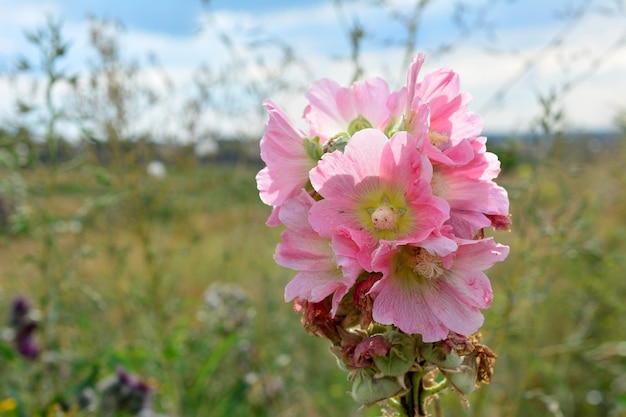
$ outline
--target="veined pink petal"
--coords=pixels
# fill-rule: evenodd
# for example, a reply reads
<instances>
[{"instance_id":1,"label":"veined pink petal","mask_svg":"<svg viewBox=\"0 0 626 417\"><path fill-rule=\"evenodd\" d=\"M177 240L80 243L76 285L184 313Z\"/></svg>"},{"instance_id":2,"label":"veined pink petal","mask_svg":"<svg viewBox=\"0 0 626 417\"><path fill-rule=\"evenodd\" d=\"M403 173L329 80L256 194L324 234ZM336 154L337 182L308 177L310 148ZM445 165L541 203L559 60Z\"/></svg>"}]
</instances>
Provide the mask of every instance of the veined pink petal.
<instances>
[{"instance_id":1,"label":"veined pink petal","mask_svg":"<svg viewBox=\"0 0 626 417\"><path fill-rule=\"evenodd\" d=\"M347 125L345 120L341 114L336 101L336 97L341 88L339 84L332 80L328 79L324 79L314 82L306 96L310 104L305 108L303 118L310 124L310 133L313 135L319 135L323 143L331 137L346 130Z\"/></svg>"},{"instance_id":2,"label":"veined pink petal","mask_svg":"<svg viewBox=\"0 0 626 417\"><path fill-rule=\"evenodd\" d=\"M427 158L420 153L423 148L423 140L411 138L407 132L398 132L388 141L394 141L388 145L381 148L380 159L377 175L383 180L397 183L408 190L417 179L421 179L425 182L428 183L432 174L432 168ZM388 144L385 141L383 145Z\"/></svg>"},{"instance_id":3,"label":"veined pink petal","mask_svg":"<svg viewBox=\"0 0 626 417\"><path fill-rule=\"evenodd\" d=\"M336 269L336 265L327 265L329 259L332 259L333 255L329 243L324 239L320 239L309 234L305 235L301 235L292 230L282 234L282 241L277 247L274 259L281 266L297 270L313 270L318 269L322 264L330 270Z\"/></svg>"},{"instance_id":4,"label":"veined pink petal","mask_svg":"<svg viewBox=\"0 0 626 417\"><path fill-rule=\"evenodd\" d=\"M473 211L490 215L508 215L509 201L507 191L489 178L494 173L493 162L487 160L485 154L476 154L473 160L462 166L437 165L434 176L437 180L433 184L433 193L445 199L453 210ZM490 174L484 174L487 170Z\"/></svg>"},{"instance_id":5,"label":"veined pink petal","mask_svg":"<svg viewBox=\"0 0 626 417\"><path fill-rule=\"evenodd\" d=\"M302 190L299 194L287 200L280 208L279 217L286 227L282 234L282 241L277 246L274 258L279 265L300 271L287 285L285 289L285 300L290 301L296 298L301 298L313 302L318 302L333 294L333 314L335 313L341 299L353 286L361 270L356 257L357 245L349 240L349 236L339 236L333 239L322 237L310 227L307 220L309 211L315 202L309 194Z\"/></svg>"},{"instance_id":6,"label":"veined pink petal","mask_svg":"<svg viewBox=\"0 0 626 417\"><path fill-rule=\"evenodd\" d=\"M460 94L460 83L458 75L449 68L445 67L425 75L423 81L417 85L414 95L420 97L423 101L431 103L437 109L433 115L434 117L443 116L449 116L453 111L446 108L445 104L449 103L456 99ZM462 104L462 102L455 104L458 105ZM451 112L446 115L446 111Z\"/></svg>"},{"instance_id":7,"label":"veined pink petal","mask_svg":"<svg viewBox=\"0 0 626 417\"><path fill-rule=\"evenodd\" d=\"M279 218L279 216L280 206L277 206L273 207L270 215L266 221L266 225L271 227L275 227L280 225L282 224Z\"/></svg>"},{"instance_id":8,"label":"veined pink petal","mask_svg":"<svg viewBox=\"0 0 626 417\"><path fill-rule=\"evenodd\" d=\"M463 303L474 306L480 309L486 309L490 307L493 299L493 294L490 282L488 278L484 272L475 270L466 271L461 273L455 270L450 270L446 275L446 279L441 281L448 287L441 290L453 293L458 300Z\"/></svg>"},{"instance_id":9,"label":"veined pink petal","mask_svg":"<svg viewBox=\"0 0 626 417\"><path fill-rule=\"evenodd\" d=\"M491 221L485 214L474 211L451 209L450 212L450 219L445 223L453 227L456 237L466 239L473 239L480 230L491 226Z\"/></svg>"},{"instance_id":10,"label":"veined pink petal","mask_svg":"<svg viewBox=\"0 0 626 417\"><path fill-rule=\"evenodd\" d=\"M491 180L482 180L469 177L462 169L450 169L443 166L438 172L445 184L445 190L441 196L446 200L452 209L472 211L487 214L500 214L504 215L508 214L508 206L509 202L506 190Z\"/></svg>"},{"instance_id":11,"label":"veined pink petal","mask_svg":"<svg viewBox=\"0 0 626 417\"><path fill-rule=\"evenodd\" d=\"M430 117L430 130L438 133L447 135L453 145L462 139L473 138L479 135L482 129L482 121L477 115L467 111L467 106L471 99L470 95L460 92L460 84L458 75L448 68L443 68L426 75L415 91L414 98L419 98L419 102L429 104L431 112Z\"/></svg>"},{"instance_id":12,"label":"veined pink petal","mask_svg":"<svg viewBox=\"0 0 626 417\"><path fill-rule=\"evenodd\" d=\"M437 317L446 328L461 335L470 335L478 330L482 325L484 320L483 316L478 307L470 303L461 297L462 293L457 293L458 288L451 287L447 275L445 280L441 279L429 285L424 285L423 290L423 296L432 314Z\"/></svg>"},{"instance_id":13,"label":"veined pink petal","mask_svg":"<svg viewBox=\"0 0 626 417\"><path fill-rule=\"evenodd\" d=\"M346 287L340 281L329 279L329 271L301 271L288 283L285 289L285 301L289 302L296 298L301 298L311 302L320 302L329 295L338 290Z\"/></svg>"},{"instance_id":14,"label":"veined pink petal","mask_svg":"<svg viewBox=\"0 0 626 417\"><path fill-rule=\"evenodd\" d=\"M413 59L408 71L406 93L408 98L405 102L408 107L413 103L413 99L417 94L416 90L419 88L419 84L417 80L422 66L425 60L425 54L421 53L417 53L419 54ZM406 115L410 115L413 109L407 107L405 111Z\"/></svg>"},{"instance_id":15,"label":"veined pink petal","mask_svg":"<svg viewBox=\"0 0 626 417\"><path fill-rule=\"evenodd\" d=\"M495 263L503 261L509 255L509 247L495 242L493 238L486 238L477 240L459 240L460 243L457 257L455 260L455 269L462 271L470 271L468 270L480 271L485 270L493 266Z\"/></svg>"},{"instance_id":16,"label":"veined pink petal","mask_svg":"<svg viewBox=\"0 0 626 417\"><path fill-rule=\"evenodd\" d=\"M434 313L430 308L425 298L425 293L423 288L404 281L391 278L384 278L377 282L372 290L375 295L373 310L373 320L384 325L394 325L403 331L410 334L421 334L424 342L433 342L447 338L449 330Z\"/></svg>"},{"instance_id":17,"label":"veined pink petal","mask_svg":"<svg viewBox=\"0 0 626 417\"><path fill-rule=\"evenodd\" d=\"M344 279L351 283L355 283L364 267L358 262L359 254L363 251L371 252L368 248L359 244L359 242L355 241L352 235L348 229L339 228L331 238L331 244L336 260L338 266L341 267Z\"/></svg>"},{"instance_id":18,"label":"veined pink petal","mask_svg":"<svg viewBox=\"0 0 626 417\"><path fill-rule=\"evenodd\" d=\"M506 190L492 180L499 172L499 162L496 156L485 151L485 138L479 137L472 141L463 140L453 147L438 155L443 156L454 148L470 144L473 157L466 164L455 164L439 163L434 166L435 171L431 183L434 194L446 200L450 207L450 219L447 223L454 227L457 235L463 238L472 238L481 229L491 225L490 216L497 216L508 217L509 201Z\"/></svg>"},{"instance_id":19,"label":"veined pink petal","mask_svg":"<svg viewBox=\"0 0 626 417\"><path fill-rule=\"evenodd\" d=\"M407 109L407 87L405 86L398 90L391 93L387 101L386 105L391 117L396 121L398 121L402 118L405 117L405 113Z\"/></svg>"},{"instance_id":20,"label":"veined pink petal","mask_svg":"<svg viewBox=\"0 0 626 417\"><path fill-rule=\"evenodd\" d=\"M269 120L266 126L266 131L260 142L261 156L266 165L256 176L257 184L261 200L268 205L279 206L287 199L300 191L305 185L308 180L308 172L317 163L307 153L304 134L293 126L284 112L272 101L268 100L264 103L269 112Z\"/></svg>"},{"instance_id":21,"label":"veined pink petal","mask_svg":"<svg viewBox=\"0 0 626 417\"><path fill-rule=\"evenodd\" d=\"M433 145L429 141L425 141L424 148L424 152L433 164L440 164L450 166L456 166L465 165L471 161L474 157L474 148L469 140L464 139L442 151Z\"/></svg>"},{"instance_id":22,"label":"veined pink petal","mask_svg":"<svg viewBox=\"0 0 626 417\"><path fill-rule=\"evenodd\" d=\"M316 167L311 170L310 179L314 188L326 198L331 197L335 198L345 195L346 190L369 178L377 177L379 173L381 156L383 149L389 141L382 132L374 129L365 129L356 133L351 139L344 152L333 152L324 155Z\"/></svg>"},{"instance_id":23,"label":"veined pink petal","mask_svg":"<svg viewBox=\"0 0 626 417\"><path fill-rule=\"evenodd\" d=\"M303 117L309 123L311 135L320 137L322 143L341 133L346 133L351 122L360 116L366 119L374 129L384 130L388 123L390 116L387 106L387 101L390 95L389 88L386 82L379 78L374 78L358 82L349 87L342 87L332 80L324 79L314 83L306 95L310 103L305 110Z\"/></svg>"},{"instance_id":24,"label":"veined pink petal","mask_svg":"<svg viewBox=\"0 0 626 417\"><path fill-rule=\"evenodd\" d=\"M349 88L344 88L339 91L337 97L337 103L344 120L350 122L358 116L362 116L370 122L373 128L380 129L384 129L389 119L389 115L386 105L390 92L386 81L379 78L372 78L361 82L356 82Z\"/></svg>"}]
</instances>

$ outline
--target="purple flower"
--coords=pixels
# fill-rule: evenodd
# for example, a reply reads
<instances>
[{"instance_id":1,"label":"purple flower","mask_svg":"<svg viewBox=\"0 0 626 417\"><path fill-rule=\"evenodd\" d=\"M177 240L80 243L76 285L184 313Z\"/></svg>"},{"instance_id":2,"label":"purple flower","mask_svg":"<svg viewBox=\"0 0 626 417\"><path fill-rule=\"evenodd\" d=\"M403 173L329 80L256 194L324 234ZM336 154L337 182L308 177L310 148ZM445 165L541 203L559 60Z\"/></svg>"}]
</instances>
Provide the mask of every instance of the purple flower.
<instances>
[{"instance_id":1,"label":"purple flower","mask_svg":"<svg viewBox=\"0 0 626 417\"><path fill-rule=\"evenodd\" d=\"M19 354L24 358L34 360L39 356L40 350L35 338L35 332L38 326L37 321L33 316L31 305L28 299L22 296L18 296L13 301L10 314L9 323L10 327L14 330L15 334L14 340L15 346Z\"/></svg>"}]
</instances>

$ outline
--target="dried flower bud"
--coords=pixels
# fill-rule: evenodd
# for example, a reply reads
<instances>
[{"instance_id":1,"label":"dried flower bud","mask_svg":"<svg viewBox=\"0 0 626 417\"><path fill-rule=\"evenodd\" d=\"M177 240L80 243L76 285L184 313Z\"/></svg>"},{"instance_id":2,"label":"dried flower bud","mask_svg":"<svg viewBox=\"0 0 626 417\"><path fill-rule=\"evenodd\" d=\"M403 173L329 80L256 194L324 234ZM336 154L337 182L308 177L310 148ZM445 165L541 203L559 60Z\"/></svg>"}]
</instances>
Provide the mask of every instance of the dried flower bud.
<instances>
[{"instance_id":1,"label":"dried flower bud","mask_svg":"<svg viewBox=\"0 0 626 417\"><path fill-rule=\"evenodd\" d=\"M376 334L362 341L356 348L354 353L356 358L370 359L376 356L382 356L386 355L391 347L391 344L387 342L386 338L381 334Z\"/></svg>"},{"instance_id":2,"label":"dried flower bud","mask_svg":"<svg viewBox=\"0 0 626 417\"><path fill-rule=\"evenodd\" d=\"M377 281L381 279L382 274L376 273L371 273L369 277L357 283L354 288L353 303L358 308L361 313L360 326L363 328L367 328L373 321L372 313L373 309L373 298L369 293L372 287Z\"/></svg>"},{"instance_id":3,"label":"dried flower bud","mask_svg":"<svg viewBox=\"0 0 626 417\"><path fill-rule=\"evenodd\" d=\"M494 366L497 356L488 346L478 343L481 338L480 334L476 334L469 338L473 345L473 351L463 358L463 362L459 368L459 372L444 372L449 380L457 390L464 394L468 394L472 392L481 384L489 384L494 371Z\"/></svg>"},{"instance_id":4,"label":"dried flower bud","mask_svg":"<svg viewBox=\"0 0 626 417\"><path fill-rule=\"evenodd\" d=\"M488 346L481 344L476 344L475 347L476 356L477 378L477 383L489 384L494 371L494 366L497 356Z\"/></svg>"},{"instance_id":5,"label":"dried flower bud","mask_svg":"<svg viewBox=\"0 0 626 417\"><path fill-rule=\"evenodd\" d=\"M338 318L333 318L331 311L331 302L329 298L317 303L309 302L302 299L296 299L294 303L294 311L303 313L301 320L302 325L309 334L319 337L324 337L328 339L335 345L341 345L341 338L338 332L337 325Z\"/></svg>"},{"instance_id":6,"label":"dried flower bud","mask_svg":"<svg viewBox=\"0 0 626 417\"><path fill-rule=\"evenodd\" d=\"M474 350L474 343L477 343L480 339L481 335L478 333L474 335L469 337L465 336L452 332L450 332L447 338L441 342L446 350L443 351L446 353L453 350L459 355L462 356L466 356Z\"/></svg>"}]
</instances>

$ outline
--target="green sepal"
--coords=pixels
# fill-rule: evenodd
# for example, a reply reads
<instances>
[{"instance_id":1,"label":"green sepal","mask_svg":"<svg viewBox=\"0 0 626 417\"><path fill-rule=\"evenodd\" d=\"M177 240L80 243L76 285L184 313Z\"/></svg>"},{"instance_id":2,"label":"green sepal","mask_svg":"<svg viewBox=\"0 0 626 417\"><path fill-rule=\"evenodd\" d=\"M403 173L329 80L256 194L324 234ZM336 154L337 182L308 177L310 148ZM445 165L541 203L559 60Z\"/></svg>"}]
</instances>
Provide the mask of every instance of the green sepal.
<instances>
[{"instance_id":1,"label":"green sepal","mask_svg":"<svg viewBox=\"0 0 626 417\"><path fill-rule=\"evenodd\" d=\"M477 374L476 353L472 351L472 353L464 357L462 365L459 372L446 372L446 377L455 388L463 394L469 394L476 390L477 386Z\"/></svg>"},{"instance_id":2,"label":"green sepal","mask_svg":"<svg viewBox=\"0 0 626 417\"><path fill-rule=\"evenodd\" d=\"M346 133L342 132L333 137L328 141L324 147L324 152L330 153L338 150L342 152L344 151L345 147L350 140L350 136Z\"/></svg>"},{"instance_id":3,"label":"green sepal","mask_svg":"<svg viewBox=\"0 0 626 417\"><path fill-rule=\"evenodd\" d=\"M348 129L348 133L351 137L355 133L359 131L367 128L371 128L373 127L371 123L365 118L361 115L359 115L349 123Z\"/></svg>"},{"instance_id":4,"label":"green sepal","mask_svg":"<svg viewBox=\"0 0 626 417\"><path fill-rule=\"evenodd\" d=\"M405 123L406 120L403 114L402 116L399 120L395 120L395 118L392 118L384 131L388 138L389 136L390 138L394 134L400 131L404 131L406 130Z\"/></svg>"},{"instance_id":5,"label":"green sepal","mask_svg":"<svg viewBox=\"0 0 626 417\"><path fill-rule=\"evenodd\" d=\"M383 373L388 376L399 376L405 374L413 365L415 361L415 344L413 339L407 334L392 330L383 334L383 337L391 344L391 348L386 356L374 356L373 360L377 368Z\"/></svg>"},{"instance_id":6,"label":"green sepal","mask_svg":"<svg viewBox=\"0 0 626 417\"><path fill-rule=\"evenodd\" d=\"M390 398L401 393L404 389L397 378L389 377L376 377L374 369L368 368L364 368L356 371L352 379L353 382L351 395L356 402L363 405L371 405Z\"/></svg>"},{"instance_id":7,"label":"green sepal","mask_svg":"<svg viewBox=\"0 0 626 417\"><path fill-rule=\"evenodd\" d=\"M317 137L311 138L306 138L305 140L306 152L310 158L316 161L320 160L324 152L319 142L319 137L315 136Z\"/></svg>"},{"instance_id":8,"label":"green sepal","mask_svg":"<svg viewBox=\"0 0 626 417\"><path fill-rule=\"evenodd\" d=\"M457 367L463 362L463 358L459 356L457 352L453 350L448 353L445 353L442 345L435 343L426 343L420 346L419 351L423 358L435 365L442 368L452 369Z\"/></svg>"}]
</instances>

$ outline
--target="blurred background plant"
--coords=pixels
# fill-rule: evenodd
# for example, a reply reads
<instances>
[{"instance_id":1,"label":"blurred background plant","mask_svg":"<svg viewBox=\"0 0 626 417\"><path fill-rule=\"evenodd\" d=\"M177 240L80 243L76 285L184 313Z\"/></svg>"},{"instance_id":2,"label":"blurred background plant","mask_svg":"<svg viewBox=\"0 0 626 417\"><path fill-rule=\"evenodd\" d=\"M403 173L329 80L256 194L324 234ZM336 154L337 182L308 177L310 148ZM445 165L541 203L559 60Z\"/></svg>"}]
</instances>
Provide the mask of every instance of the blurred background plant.
<instances>
[{"instance_id":1,"label":"blurred background plant","mask_svg":"<svg viewBox=\"0 0 626 417\"><path fill-rule=\"evenodd\" d=\"M264 28L241 32L223 28L206 0L207 18L201 30L215 33L229 58L223 66L200 65L183 100L157 55L145 50L145 57L129 56L124 48L126 30L121 22L93 17L87 21L84 39L66 39L61 21L48 16L42 25L24 33L35 55L16 57L14 70L4 75L17 91L16 111L0 128L0 363L0 416L162 415L169 416L374 416L376 409L359 409L347 393L349 386L324 343L305 334L290 306L282 302L283 287L293 273L275 266L272 256L280 231L264 226L269 210L259 202L253 177L260 167L257 145L265 115L259 103L265 98L304 92L313 72L302 51ZM513 248L507 261L489 271L496 298L486 317L482 340L500 354L492 384L470 395L471 409L460 409L455 397L441 399L456 416L626 416L626 310L625 253L626 173L626 107L616 111L611 135L570 133L564 98L587 80L613 54L625 46L620 38L575 72L537 92L536 119L519 134L490 139L489 148L499 156L504 170L499 181L510 191L513 231L497 238ZM368 43L381 41L359 15L359 5L377 7L402 33L386 44L403 47L398 61L388 65L403 74L412 55L423 47L418 38L426 11L437 1L365 2L335 0L330 3L345 37L345 53L335 59L350 65L350 78L363 79L371 62L364 52ZM477 5L459 1L451 16L458 29L457 39L427 46L434 56L446 56L473 36L487 36L486 10L493 2ZM555 36L496 92L487 107L496 105L540 57L557 53L567 40L567 34L593 11L585 1L566 12ZM91 52L86 70L71 72L72 47L82 41ZM240 122L232 129L223 128L236 117Z\"/></svg>"}]
</instances>

